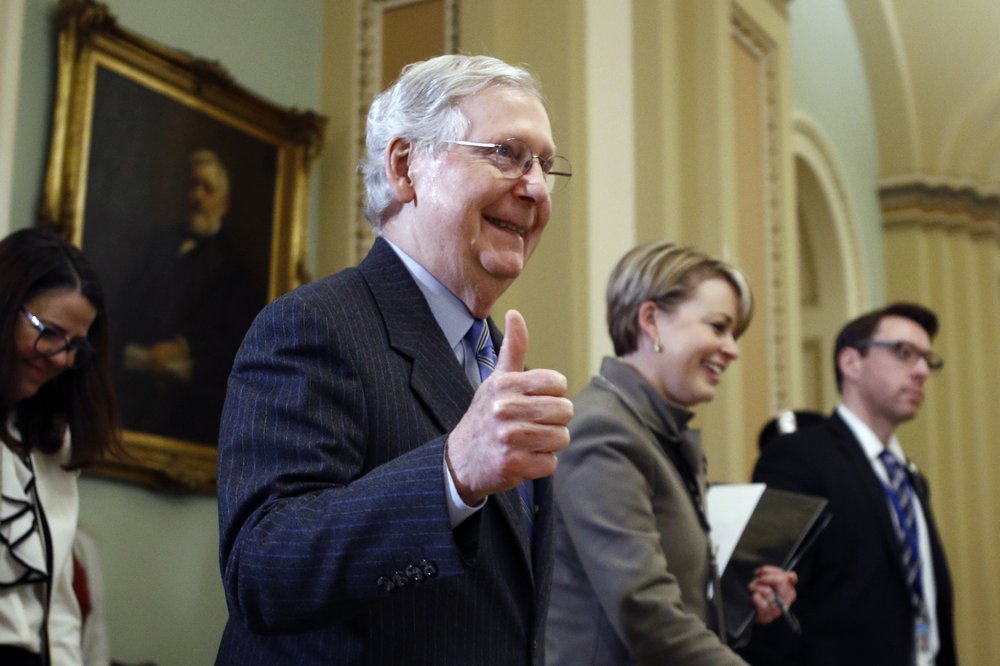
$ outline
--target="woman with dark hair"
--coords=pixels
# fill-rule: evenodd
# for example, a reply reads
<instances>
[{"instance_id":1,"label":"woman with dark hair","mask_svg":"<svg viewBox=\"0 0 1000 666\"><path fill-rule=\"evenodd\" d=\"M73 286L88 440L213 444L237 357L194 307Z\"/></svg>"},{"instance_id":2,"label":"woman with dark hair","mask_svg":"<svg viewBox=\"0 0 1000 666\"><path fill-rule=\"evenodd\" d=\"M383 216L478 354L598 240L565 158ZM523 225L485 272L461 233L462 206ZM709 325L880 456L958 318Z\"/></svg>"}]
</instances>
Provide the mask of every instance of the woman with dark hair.
<instances>
[{"instance_id":1,"label":"woman with dark hair","mask_svg":"<svg viewBox=\"0 0 1000 666\"><path fill-rule=\"evenodd\" d=\"M0 242L0 339L5 340L0 358L0 406L7 422L0 429L0 641L0 664L81 664L80 612L72 587L73 570L72 549L78 514L77 471L120 444L119 418L111 382L108 323L101 286L81 251L52 233L34 228L14 232Z\"/></svg>"}]
</instances>

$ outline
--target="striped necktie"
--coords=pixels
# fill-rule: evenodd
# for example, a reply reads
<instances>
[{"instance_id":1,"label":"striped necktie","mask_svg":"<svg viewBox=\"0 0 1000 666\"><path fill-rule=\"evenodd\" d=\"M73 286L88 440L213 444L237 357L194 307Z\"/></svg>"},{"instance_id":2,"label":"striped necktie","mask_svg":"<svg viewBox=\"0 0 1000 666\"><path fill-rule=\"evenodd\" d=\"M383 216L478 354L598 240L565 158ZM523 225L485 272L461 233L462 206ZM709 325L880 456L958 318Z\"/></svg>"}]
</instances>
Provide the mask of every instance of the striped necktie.
<instances>
[{"instance_id":1,"label":"striped necktie","mask_svg":"<svg viewBox=\"0 0 1000 666\"><path fill-rule=\"evenodd\" d=\"M923 597L923 591L920 567L918 532L914 502L916 498L905 469L891 452L884 450L879 454L879 458L886 470L890 485L885 486L885 492L896 514L896 532L902 549L904 573L911 592L911 601L915 610L920 608Z\"/></svg>"},{"instance_id":2,"label":"striped necktie","mask_svg":"<svg viewBox=\"0 0 1000 666\"><path fill-rule=\"evenodd\" d=\"M469 341L475 354L481 381L484 381L492 373L496 366L497 358L489 333L489 329L484 319L475 319L466 337Z\"/></svg>"},{"instance_id":3,"label":"striped necktie","mask_svg":"<svg viewBox=\"0 0 1000 666\"><path fill-rule=\"evenodd\" d=\"M475 319L466 337L474 351L479 371L481 381L485 381L496 368L497 358L491 339L489 329L484 319ZM529 479L518 485L517 489L521 502L521 513L525 516L529 539L533 530L533 484Z\"/></svg>"}]
</instances>

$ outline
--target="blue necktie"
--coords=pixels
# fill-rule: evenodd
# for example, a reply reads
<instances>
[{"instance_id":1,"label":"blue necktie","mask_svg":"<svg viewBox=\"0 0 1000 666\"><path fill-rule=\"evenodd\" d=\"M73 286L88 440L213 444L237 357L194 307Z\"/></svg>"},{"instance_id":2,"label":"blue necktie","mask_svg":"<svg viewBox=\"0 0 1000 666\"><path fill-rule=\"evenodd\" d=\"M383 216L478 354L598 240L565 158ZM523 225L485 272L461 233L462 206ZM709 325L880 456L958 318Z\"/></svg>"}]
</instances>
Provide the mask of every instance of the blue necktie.
<instances>
[{"instance_id":1,"label":"blue necktie","mask_svg":"<svg viewBox=\"0 0 1000 666\"><path fill-rule=\"evenodd\" d=\"M475 319L466 337L469 341L474 351L479 370L480 380L484 382L496 367L497 357L490 336L488 327L484 319Z\"/></svg>"},{"instance_id":2,"label":"blue necktie","mask_svg":"<svg viewBox=\"0 0 1000 666\"><path fill-rule=\"evenodd\" d=\"M916 497L904 468L892 453L885 449L878 456L886 470L890 485L885 486L886 494L895 511L897 519L897 536L902 547L904 571L907 583L911 591L911 602L916 610L920 608L923 596L922 581L920 573L919 545L915 506Z\"/></svg>"},{"instance_id":3,"label":"blue necktie","mask_svg":"<svg viewBox=\"0 0 1000 666\"><path fill-rule=\"evenodd\" d=\"M484 319L475 319L466 337L474 351L479 371L481 381L485 381L496 368L497 358L491 339L488 327ZM521 509L526 518L529 537L532 533L533 525L533 485L530 480L526 480L517 486L522 505Z\"/></svg>"}]
</instances>

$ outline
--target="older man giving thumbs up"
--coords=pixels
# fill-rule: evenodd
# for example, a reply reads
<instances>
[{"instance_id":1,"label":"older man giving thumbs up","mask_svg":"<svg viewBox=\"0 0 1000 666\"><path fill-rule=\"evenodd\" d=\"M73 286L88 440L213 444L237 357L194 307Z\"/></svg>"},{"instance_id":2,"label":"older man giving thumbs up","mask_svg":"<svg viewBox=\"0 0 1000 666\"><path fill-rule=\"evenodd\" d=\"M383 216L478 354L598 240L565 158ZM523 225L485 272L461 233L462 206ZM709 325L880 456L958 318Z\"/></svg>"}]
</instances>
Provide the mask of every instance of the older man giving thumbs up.
<instances>
[{"instance_id":1,"label":"older man giving thumbs up","mask_svg":"<svg viewBox=\"0 0 1000 666\"><path fill-rule=\"evenodd\" d=\"M281 297L260 314L243 343L230 378L219 448L220 556L230 615L218 657L219 664L371 664L500 665L544 663L542 628L550 583L551 475L556 453L568 444L567 423L572 414L564 377L553 370L523 370L529 332L519 312L507 312L504 339L489 318L494 303L524 268L551 216L550 190L570 176L568 161L558 157L537 82L524 70L487 57L443 56L412 65L371 106L367 127L366 214L380 235L362 264Z\"/></svg>"}]
</instances>

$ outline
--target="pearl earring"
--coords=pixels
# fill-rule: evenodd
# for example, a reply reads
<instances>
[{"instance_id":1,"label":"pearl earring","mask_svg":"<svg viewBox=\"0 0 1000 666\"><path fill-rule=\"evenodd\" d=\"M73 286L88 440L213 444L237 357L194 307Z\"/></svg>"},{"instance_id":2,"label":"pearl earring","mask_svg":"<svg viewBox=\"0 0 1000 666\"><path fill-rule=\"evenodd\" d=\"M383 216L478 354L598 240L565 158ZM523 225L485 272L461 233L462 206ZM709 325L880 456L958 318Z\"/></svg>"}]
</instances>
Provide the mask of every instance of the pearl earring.
<instances>
[{"instance_id":1,"label":"pearl earring","mask_svg":"<svg viewBox=\"0 0 1000 666\"><path fill-rule=\"evenodd\" d=\"M662 346L658 340L654 340L652 348L654 352L658 354L662 352L663 350Z\"/></svg>"}]
</instances>

